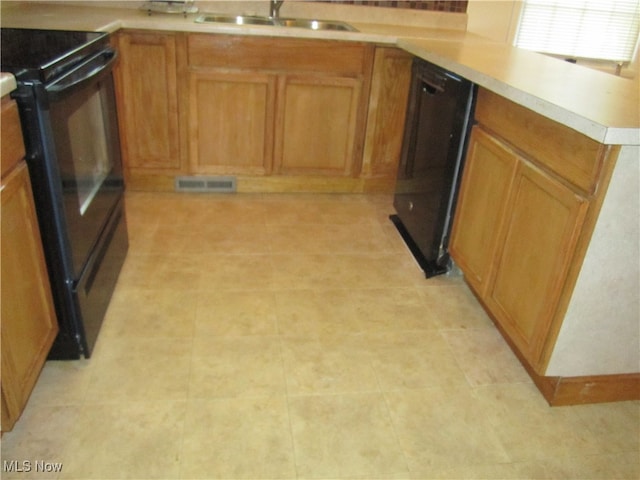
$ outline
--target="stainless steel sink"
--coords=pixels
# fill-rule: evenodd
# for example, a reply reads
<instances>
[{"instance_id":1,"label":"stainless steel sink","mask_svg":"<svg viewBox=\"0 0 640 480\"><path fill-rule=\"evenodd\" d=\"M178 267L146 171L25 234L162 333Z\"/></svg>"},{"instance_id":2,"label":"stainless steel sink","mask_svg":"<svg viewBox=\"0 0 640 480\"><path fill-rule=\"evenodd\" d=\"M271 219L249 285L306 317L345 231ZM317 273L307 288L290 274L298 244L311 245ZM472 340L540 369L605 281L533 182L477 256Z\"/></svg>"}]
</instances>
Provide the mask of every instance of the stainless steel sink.
<instances>
[{"instance_id":1,"label":"stainless steel sink","mask_svg":"<svg viewBox=\"0 0 640 480\"><path fill-rule=\"evenodd\" d=\"M358 32L355 28L348 24L340 21L320 20L297 18L277 18L258 16L241 16L210 14L203 14L196 18L195 22L200 23L218 23L242 25L255 25L270 26L299 28L311 30L332 31L347 31Z\"/></svg>"},{"instance_id":2,"label":"stainless steel sink","mask_svg":"<svg viewBox=\"0 0 640 480\"><path fill-rule=\"evenodd\" d=\"M239 16L227 15L205 14L196 18L195 23L220 23L242 25L260 25L275 26L275 19L269 17L255 16L247 16L237 15Z\"/></svg>"},{"instance_id":3,"label":"stainless steel sink","mask_svg":"<svg viewBox=\"0 0 640 480\"><path fill-rule=\"evenodd\" d=\"M276 20L280 26L287 27L301 28L314 30L335 31L349 31L356 32L357 30L349 24L339 21L306 19L298 18L280 18Z\"/></svg>"}]
</instances>

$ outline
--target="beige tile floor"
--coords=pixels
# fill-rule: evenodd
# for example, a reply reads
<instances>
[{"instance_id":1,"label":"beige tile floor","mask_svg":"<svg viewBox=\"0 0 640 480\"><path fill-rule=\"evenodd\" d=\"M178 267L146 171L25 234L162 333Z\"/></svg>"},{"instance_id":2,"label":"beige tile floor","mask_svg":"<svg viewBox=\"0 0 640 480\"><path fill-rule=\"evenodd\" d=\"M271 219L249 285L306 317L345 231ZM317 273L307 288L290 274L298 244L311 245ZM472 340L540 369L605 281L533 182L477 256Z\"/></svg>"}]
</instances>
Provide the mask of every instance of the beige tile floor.
<instances>
[{"instance_id":1,"label":"beige tile floor","mask_svg":"<svg viewBox=\"0 0 640 480\"><path fill-rule=\"evenodd\" d=\"M640 477L640 402L549 408L462 281L458 276L425 280L388 219L392 209L390 196L334 195L250 195L204 196L132 193L127 197L131 248L92 359L73 362L48 362L23 416L15 428L2 438L2 461L31 461L32 472L3 472L2 478L102 479L465 479L469 478L606 479ZM35 472L36 462L62 462L60 474Z\"/></svg>"}]
</instances>

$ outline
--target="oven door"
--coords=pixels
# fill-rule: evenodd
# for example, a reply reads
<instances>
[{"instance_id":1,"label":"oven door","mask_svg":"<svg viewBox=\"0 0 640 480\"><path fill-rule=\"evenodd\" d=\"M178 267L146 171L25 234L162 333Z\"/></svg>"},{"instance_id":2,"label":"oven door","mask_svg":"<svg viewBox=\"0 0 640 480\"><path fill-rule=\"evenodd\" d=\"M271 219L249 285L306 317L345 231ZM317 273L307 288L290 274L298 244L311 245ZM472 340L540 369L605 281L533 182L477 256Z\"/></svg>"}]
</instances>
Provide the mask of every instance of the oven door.
<instances>
[{"instance_id":1,"label":"oven door","mask_svg":"<svg viewBox=\"0 0 640 480\"><path fill-rule=\"evenodd\" d=\"M55 140L55 150L62 189L62 194L73 268L73 278L78 280L109 218L124 190L112 69L115 53L108 49L83 63L70 74L46 86L52 133Z\"/></svg>"}]
</instances>

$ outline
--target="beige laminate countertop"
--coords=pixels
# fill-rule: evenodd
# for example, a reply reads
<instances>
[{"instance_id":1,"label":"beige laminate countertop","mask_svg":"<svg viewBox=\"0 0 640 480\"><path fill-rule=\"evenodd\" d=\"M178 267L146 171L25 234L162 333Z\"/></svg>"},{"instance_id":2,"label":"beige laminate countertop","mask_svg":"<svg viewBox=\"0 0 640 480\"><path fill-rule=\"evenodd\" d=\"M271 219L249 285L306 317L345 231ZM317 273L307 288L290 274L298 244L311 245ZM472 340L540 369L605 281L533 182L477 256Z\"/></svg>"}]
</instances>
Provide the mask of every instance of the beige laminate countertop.
<instances>
[{"instance_id":1,"label":"beige laminate countertop","mask_svg":"<svg viewBox=\"0 0 640 480\"><path fill-rule=\"evenodd\" d=\"M0 73L0 97L7 95L17 87L15 79L13 75L9 73Z\"/></svg>"},{"instance_id":2,"label":"beige laminate countertop","mask_svg":"<svg viewBox=\"0 0 640 480\"><path fill-rule=\"evenodd\" d=\"M179 15L148 14L142 10L89 7L76 7L48 4L25 4L17 8L3 9L0 21L3 27L37 28L113 31L123 28L308 38L317 38L367 42L397 46L415 55L460 75L523 106L576 130L597 141L605 144L640 145L640 81L626 79L492 41L464 31L410 26L350 22L359 32L312 31L296 28L194 23L197 14Z\"/></svg>"}]
</instances>

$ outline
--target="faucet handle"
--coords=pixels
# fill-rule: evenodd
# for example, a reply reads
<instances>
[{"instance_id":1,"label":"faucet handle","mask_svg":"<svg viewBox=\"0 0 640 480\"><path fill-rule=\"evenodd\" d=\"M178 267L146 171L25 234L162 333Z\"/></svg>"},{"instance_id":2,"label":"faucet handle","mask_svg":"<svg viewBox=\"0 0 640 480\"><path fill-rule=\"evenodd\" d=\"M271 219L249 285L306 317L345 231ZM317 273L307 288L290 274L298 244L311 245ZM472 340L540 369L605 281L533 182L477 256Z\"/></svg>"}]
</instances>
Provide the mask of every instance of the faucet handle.
<instances>
[{"instance_id":1,"label":"faucet handle","mask_svg":"<svg viewBox=\"0 0 640 480\"><path fill-rule=\"evenodd\" d=\"M274 18L278 18L279 16L279 12L281 7L284 2L284 0L270 0L270 17Z\"/></svg>"}]
</instances>

